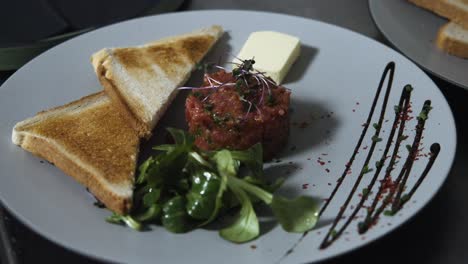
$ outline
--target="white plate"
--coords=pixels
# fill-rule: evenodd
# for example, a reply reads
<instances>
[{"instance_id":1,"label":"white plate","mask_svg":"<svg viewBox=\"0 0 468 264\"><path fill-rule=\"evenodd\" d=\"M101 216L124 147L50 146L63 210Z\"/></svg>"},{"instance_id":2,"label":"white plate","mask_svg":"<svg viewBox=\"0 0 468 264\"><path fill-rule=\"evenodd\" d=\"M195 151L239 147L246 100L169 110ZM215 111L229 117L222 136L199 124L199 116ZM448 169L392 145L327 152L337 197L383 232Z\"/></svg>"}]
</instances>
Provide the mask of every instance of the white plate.
<instances>
[{"instance_id":1,"label":"white plate","mask_svg":"<svg viewBox=\"0 0 468 264\"><path fill-rule=\"evenodd\" d=\"M95 207L83 187L54 167L12 144L10 138L13 125L40 110L65 103L101 89L89 62L90 55L103 47L140 44L166 36L178 34L215 23L221 24L228 32L209 56L208 60L215 61L229 53L236 54L250 33L257 30L275 30L300 37L303 44L302 55L289 74L286 84L292 91L293 122L307 121L311 124L303 129L293 124L289 145L282 155L282 162L272 164L273 169L267 169L267 173L287 176L287 180L280 192L290 195L302 193L324 198L328 196L354 147L384 67L390 61L396 61L397 68L389 108L396 104L403 85L410 83L414 85L413 107L418 110L426 99L431 99L433 107L423 142L426 147L437 140L442 146L442 151L433 169L414 197L415 203L410 203L395 217L382 216L378 225L363 236L357 234L355 221L349 228L349 233L326 250L318 250L319 243L352 183L352 177L347 179L335 200L324 214L316 230L310 233L283 262L293 263L318 261L357 248L386 234L406 221L428 203L444 181L453 161L456 143L456 131L453 117L447 103L437 87L419 68L398 53L372 40L342 28L303 18L268 13L239 11L198 11L163 15L133 20L100 29L66 42L41 55L16 72L0 89L0 196L3 203L18 217L37 232L63 246L89 256L105 260L132 263L142 262L185 263L271 263L277 261L298 239L301 235L285 233L278 225L268 225L263 235L253 242L239 245L226 242L213 231L200 229L187 234L175 235L157 226L147 232L138 232L120 226L108 224L103 220L110 212ZM160 126L175 125L176 120L183 117L183 96L180 96ZM415 176L421 172L425 162L417 162L414 168ZM363 159L366 150L362 150L356 161L355 170ZM321 156L327 163L322 166L315 161ZM388 120L393 118L393 110L388 109ZM306 183L310 184L306 190L301 187ZM367 139L362 146L368 145L371 140Z\"/></svg>"},{"instance_id":2,"label":"white plate","mask_svg":"<svg viewBox=\"0 0 468 264\"><path fill-rule=\"evenodd\" d=\"M461 87L468 89L468 59L464 59L450 55L442 51L437 48L435 42L438 30L443 25L449 21L412 4L405 0L369 0L369 5L372 17L380 30L389 42L409 58L425 69L441 78Z\"/></svg>"}]
</instances>

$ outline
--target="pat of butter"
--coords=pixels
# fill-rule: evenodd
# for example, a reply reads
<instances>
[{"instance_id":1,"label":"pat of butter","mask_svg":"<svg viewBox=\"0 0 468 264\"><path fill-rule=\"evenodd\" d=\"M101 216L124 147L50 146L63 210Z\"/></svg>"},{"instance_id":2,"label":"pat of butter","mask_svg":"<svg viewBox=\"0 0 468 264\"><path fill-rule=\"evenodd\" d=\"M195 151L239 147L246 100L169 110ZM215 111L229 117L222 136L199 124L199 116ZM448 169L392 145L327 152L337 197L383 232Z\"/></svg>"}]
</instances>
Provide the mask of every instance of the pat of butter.
<instances>
[{"instance_id":1,"label":"pat of butter","mask_svg":"<svg viewBox=\"0 0 468 264\"><path fill-rule=\"evenodd\" d=\"M242 60L251 59L255 59L254 69L255 69L261 72L266 72L266 75L272 78L277 84L281 84L281 83L300 53L300 40L296 37L282 33L271 31L259 31L251 33L237 57ZM234 62L239 63L239 59L234 59Z\"/></svg>"}]
</instances>

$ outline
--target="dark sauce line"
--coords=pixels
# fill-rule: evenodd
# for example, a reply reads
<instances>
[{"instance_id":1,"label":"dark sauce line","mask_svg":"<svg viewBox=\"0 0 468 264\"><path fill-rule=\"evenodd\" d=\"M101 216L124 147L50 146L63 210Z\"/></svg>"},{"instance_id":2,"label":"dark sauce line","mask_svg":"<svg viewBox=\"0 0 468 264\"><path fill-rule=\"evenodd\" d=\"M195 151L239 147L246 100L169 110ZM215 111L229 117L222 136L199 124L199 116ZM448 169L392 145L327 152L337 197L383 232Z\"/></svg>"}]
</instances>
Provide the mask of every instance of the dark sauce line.
<instances>
[{"instance_id":1,"label":"dark sauce line","mask_svg":"<svg viewBox=\"0 0 468 264\"><path fill-rule=\"evenodd\" d=\"M395 62L389 62L386 66L379 82L379 85L376 91L372 105L366 121L363 125L363 129L361 134L355 147L350 159L346 165L344 170L341 176L338 180L336 185L332 192L322 207L319 213L320 217L326 209L340 187L343 181L352 165L359 150L372 120L373 115L385 81L386 77L390 74L388 83L387 88L387 94L390 89L392 84L395 68ZM302 242L309 232L307 231L302 234L302 235L290 249L288 249L278 261L277 263L281 262L285 258L289 255L294 252L295 248Z\"/></svg>"},{"instance_id":2,"label":"dark sauce line","mask_svg":"<svg viewBox=\"0 0 468 264\"><path fill-rule=\"evenodd\" d=\"M395 212L399 210L402 196L401 196L403 192L408 178L414 163L419 147L424 128L428 113L430 111L431 103L430 99L424 102L423 108L421 113L427 112L425 114L426 118L422 118L418 117L418 123L416 126L416 135L410 152L405 163L408 163L408 168L401 182L402 183L398 182L398 191L392 205L392 211Z\"/></svg>"},{"instance_id":3,"label":"dark sauce line","mask_svg":"<svg viewBox=\"0 0 468 264\"><path fill-rule=\"evenodd\" d=\"M386 173L373 202L372 207L368 209L368 214L365 222L358 225L360 233L365 232L378 218L385 208L391 202L396 189L391 187L390 192L373 217L372 213L377 205L381 194L384 189L385 180L391 177L391 171L393 171L400 146L402 141L407 138L403 135L409 107L412 88L408 85L403 89L399 104L395 110L395 120L387 142L384 153L376 165L377 169L370 183L357 208L342 227L338 233L334 229L342 217L364 174L369 172L368 165L371 158L377 142L382 140L378 138L385 114L386 107L393 80L395 65L392 61L386 67L380 81L367 121L363 126L363 130L358 142L342 176L338 179L338 183L322 208L319 215L323 213L336 193L352 165L371 121L384 81L390 71L390 76L380 116L379 122L375 127L376 131L372 139L373 142L370 148L369 153L353 188L339 212L323 241L320 247L322 249L332 244L344 231L352 221L367 199L373 186L378 178L392 143L397 127L399 127L396 142L389 165L386 169ZM424 170L413 187L408 194L401 196L417 155L425 123L431 108L429 99L425 102L416 126L416 135L404 165L395 183L398 187L397 198L393 201L392 212L395 213L403 207L405 203L409 201L426 177L433 165L440 151L440 143L433 143L430 148L430 158ZM303 241L308 232L304 232L295 244L279 259L277 263L281 262L283 259L293 252L296 247ZM332 238L329 242L330 235ZM402 184L399 183L403 180Z\"/></svg>"},{"instance_id":4,"label":"dark sauce line","mask_svg":"<svg viewBox=\"0 0 468 264\"><path fill-rule=\"evenodd\" d=\"M405 186L400 183L404 177L408 177L412 168L422 135L423 130L426 119L422 118L418 118L418 123L416 126L416 135L413 141L410 151L404 164L395 182L396 186L403 191L404 187ZM365 222L362 228L364 232L379 218L380 214L384 211L388 204L392 202L393 197L395 194L395 189L391 189L389 193L386 197L381 205L377 210L370 220ZM426 101L421 112L421 113L425 112L426 116L428 115L430 105L430 101ZM393 207L397 210L392 210L391 214L394 214L403 207L399 206L397 207ZM429 169L426 165L427 174L429 171L430 167L432 167L432 163L428 163ZM401 200L401 192L399 197L398 197L393 201ZM437 156L438 155L434 155L434 161ZM426 178L423 171L424 178ZM398 203L400 206L401 204L399 201ZM405 197L405 203L407 200ZM438 145L438 143L434 143ZM432 145L431 148L432 151Z\"/></svg>"},{"instance_id":5,"label":"dark sauce line","mask_svg":"<svg viewBox=\"0 0 468 264\"><path fill-rule=\"evenodd\" d=\"M416 128L416 135L413 141L410 151L404 164L397 178L394 183L399 188L401 180L406 176L404 175L409 175L412 168L414 162L414 158L412 158L415 154L419 146L419 143L422 136L423 126L421 128L420 124L426 120L419 119ZM379 215L383 212L388 204L392 202L393 198L396 189L392 189L384 200L382 204L376 212L372 218L371 223L377 219ZM424 110L424 105L423 108Z\"/></svg>"},{"instance_id":6,"label":"dark sauce line","mask_svg":"<svg viewBox=\"0 0 468 264\"><path fill-rule=\"evenodd\" d=\"M367 210L367 214L365 220L358 225L358 232L361 234L367 231L367 230L373 223L371 219L373 213L379 201L379 198L383 193L386 181L391 178L391 173L394 169L396 162L401 143L404 139L403 136L404 128L405 130L406 118L408 113L411 96L412 87L408 85L403 88L402 93L399 104L395 112L395 118L389 138L387 142L387 147L389 143L393 137L396 129L399 126L397 137L389 164L388 165L385 172L385 175L381 183L379 188L372 201L372 205ZM398 126L398 121L400 122ZM370 191L368 193L370 196ZM366 199L368 196L366 194Z\"/></svg>"},{"instance_id":7,"label":"dark sauce line","mask_svg":"<svg viewBox=\"0 0 468 264\"><path fill-rule=\"evenodd\" d=\"M381 140L379 137L382 125L385 118L385 114L393 82L394 66L390 72L390 76L388 81L386 90L382 105L380 114L378 122L375 128L375 132L372 138L372 143L366 157L365 161L361 170L351 190L342 206L340 206L340 209L332 224L324 238L320 246L320 249L324 249L330 245L341 236L353 218L350 217L341 228L337 232L335 229L352 199L356 191L360 184L363 177L369 171L368 166L370 161L372 157L377 144ZM380 169L378 169L374 178L378 176ZM382 79L384 80L387 75L385 71ZM371 111L374 110L374 105L371 109ZM384 81L381 81L382 86ZM386 155L384 153L384 158ZM385 150L388 151L388 148Z\"/></svg>"},{"instance_id":8,"label":"dark sauce line","mask_svg":"<svg viewBox=\"0 0 468 264\"><path fill-rule=\"evenodd\" d=\"M351 223L355 217L362 207L369 196L373 187L379 176L382 169L388 153L391 147L393 139L395 135L396 129L398 125L398 121L400 120L400 109L405 109L404 112L405 115L408 109L410 96L413 87L407 85L403 88L399 103L395 114L395 118L388 138L386 144L386 146L379 160L376 165L376 170L370 182L367 187L367 192L363 193L361 198L358 204L353 211L339 231L337 231L335 236L332 236L331 240L326 243L322 243L323 249L329 245L341 235ZM396 140L401 142L401 136Z\"/></svg>"},{"instance_id":9,"label":"dark sauce line","mask_svg":"<svg viewBox=\"0 0 468 264\"><path fill-rule=\"evenodd\" d=\"M430 157L428 162L424 170L413 187L407 195L407 199L401 199L401 201L400 205L398 209L399 211L402 207L403 209L404 204L410 200L422 182L426 177L433 165L439 153L441 148L439 143L433 143L430 148Z\"/></svg>"},{"instance_id":10,"label":"dark sauce line","mask_svg":"<svg viewBox=\"0 0 468 264\"><path fill-rule=\"evenodd\" d=\"M431 152L430 154L431 156L424 170L421 175L418 179L416 183L408 194L407 199L401 199L401 203L399 208L397 210L401 210L406 202L408 202L416 191L429 172L438 155L440 151L440 144L438 143L433 143L430 148ZM371 223L377 220L382 212L383 212L385 208L390 202L393 195L394 194L387 196L388 197L384 200L384 204L376 211L375 215L371 218ZM397 211L395 212L391 212L394 213L399 212Z\"/></svg>"},{"instance_id":11,"label":"dark sauce line","mask_svg":"<svg viewBox=\"0 0 468 264\"><path fill-rule=\"evenodd\" d=\"M345 167L345 169L341 176L338 180L336 185L332 192L322 207L318 215L321 216L328 206L338 190L340 188L343 181L352 165L359 150L366 134L373 116L382 88L389 71L390 73L390 78L389 83L393 82L393 77L395 69L395 62L391 62L387 64L385 69L381 77L378 88L375 95L369 114L367 118L366 123L364 123L363 129L359 139L349 160Z\"/></svg>"}]
</instances>

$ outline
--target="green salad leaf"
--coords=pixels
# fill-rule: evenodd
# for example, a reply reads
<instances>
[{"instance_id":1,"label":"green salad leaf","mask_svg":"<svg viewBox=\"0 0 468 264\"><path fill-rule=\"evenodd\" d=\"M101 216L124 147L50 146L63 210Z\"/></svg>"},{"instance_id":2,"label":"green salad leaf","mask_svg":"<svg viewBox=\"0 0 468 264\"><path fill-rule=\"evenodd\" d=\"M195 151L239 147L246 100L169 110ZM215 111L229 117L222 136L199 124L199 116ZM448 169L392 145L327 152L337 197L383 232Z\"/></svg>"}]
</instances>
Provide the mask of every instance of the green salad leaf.
<instances>
[{"instance_id":1,"label":"green salad leaf","mask_svg":"<svg viewBox=\"0 0 468 264\"><path fill-rule=\"evenodd\" d=\"M223 149L219 151L214 155L212 159L216 164L218 172L222 175L228 177L235 177L237 174L239 167L240 163L239 160L235 160L232 155L231 151Z\"/></svg>"},{"instance_id":2,"label":"green salad leaf","mask_svg":"<svg viewBox=\"0 0 468 264\"><path fill-rule=\"evenodd\" d=\"M215 210L217 197L219 191L221 186L221 181L219 177L212 172L199 170L192 174L192 185L189 191L186 196L187 200L186 209L188 214L195 219L204 220L209 219Z\"/></svg>"},{"instance_id":3,"label":"green salad leaf","mask_svg":"<svg viewBox=\"0 0 468 264\"><path fill-rule=\"evenodd\" d=\"M158 204L152 204L146 211L136 216L135 217L136 220L140 222L155 220L159 219L161 215L161 206Z\"/></svg>"},{"instance_id":4,"label":"green salad leaf","mask_svg":"<svg viewBox=\"0 0 468 264\"><path fill-rule=\"evenodd\" d=\"M234 185L229 185L230 190L233 192L238 199L241 205L241 208L237 217L236 221L230 226L220 230L219 232L220 236L229 241L240 243L244 243L256 238L259 234L260 230L259 227L259 223L251 202L247 194L240 188Z\"/></svg>"},{"instance_id":5,"label":"green salad leaf","mask_svg":"<svg viewBox=\"0 0 468 264\"><path fill-rule=\"evenodd\" d=\"M232 158L239 161L243 163L250 169L253 174L254 177L258 178L263 176L263 151L262 146L259 142L247 150L243 151L231 151Z\"/></svg>"},{"instance_id":6,"label":"green salad leaf","mask_svg":"<svg viewBox=\"0 0 468 264\"><path fill-rule=\"evenodd\" d=\"M143 197L143 203L148 207L150 207L158 202L160 196L161 190L156 188L149 188L149 190L147 192Z\"/></svg>"},{"instance_id":7,"label":"green salad leaf","mask_svg":"<svg viewBox=\"0 0 468 264\"><path fill-rule=\"evenodd\" d=\"M271 205L274 214L284 230L288 232L301 233L309 230L313 228L316 224L318 220L318 214L319 208L318 204L316 200L310 197L306 196L301 196L291 200L289 199L278 196L274 196Z\"/></svg>"},{"instance_id":8,"label":"green salad leaf","mask_svg":"<svg viewBox=\"0 0 468 264\"><path fill-rule=\"evenodd\" d=\"M128 226L136 230L142 230L142 225L131 216L127 215L123 216L116 213L113 213L112 215L107 218L106 219L107 222L111 223L120 224L124 223Z\"/></svg>"},{"instance_id":9,"label":"green salad leaf","mask_svg":"<svg viewBox=\"0 0 468 264\"><path fill-rule=\"evenodd\" d=\"M165 203L162 209L163 212L162 217L162 223L165 228L170 231L174 233L184 233L192 229L192 224L188 215L186 211L186 205L187 199L183 196L175 196L169 200Z\"/></svg>"},{"instance_id":10,"label":"green salad leaf","mask_svg":"<svg viewBox=\"0 0 468 264\"><path fill-rule=\"evenodd\" d=\"M109 222L119 224L125 224L137 230L141 230L145 224L162 224L168 231L176 233L184 233L212 222L228 211L240 208L235 221L229 226L219 230L219 235L229 241L237 243L247 242L259 236L259 222L253 205L258 202L262 202L270 206L280 225L288 232L304 232L314 227L318 218L318 206L316 200L307 196L301 196L294 199L288 199L272 193L283 184L284 178L277 179L274 183L268 183L263 174L263 152L261 144L257 144L246 150L231 150L223 149L216 151L203 151L194 146L194 138L182 130L167 128L175 143L160 145L153 148L158 154L150 157L139 166L139 173L135 186L133 211L128 215L113 214L105 220Z\"/></svg>"}]
</instances>

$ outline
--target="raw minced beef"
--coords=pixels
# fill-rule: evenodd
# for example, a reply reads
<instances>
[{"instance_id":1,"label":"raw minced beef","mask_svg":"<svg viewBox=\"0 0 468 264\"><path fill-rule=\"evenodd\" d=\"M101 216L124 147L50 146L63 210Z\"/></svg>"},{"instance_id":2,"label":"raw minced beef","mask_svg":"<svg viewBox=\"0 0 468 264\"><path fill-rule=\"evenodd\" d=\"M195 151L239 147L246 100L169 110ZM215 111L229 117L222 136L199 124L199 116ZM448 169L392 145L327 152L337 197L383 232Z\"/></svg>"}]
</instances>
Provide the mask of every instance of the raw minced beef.
<instances>
[{"instance_id":1,"label":"raw minced beef","mask_svg":"<svg viewBox=\"0 0 468 264\"><path fill-rule=\"evenodd\" d=\"M289 113L290 91L284 87L275 85L269 78L259 75L246 74L241 78L230 72L222 70L205 76L203 87L194 89L186 100L185 114L189 128L189 132L195 136L195 144L202 150L212 150L224 148L235 150L244 150L259 142L263 144L264 159L269 160L286 145L289 132Z\"/></svg>"}]
</instances>

